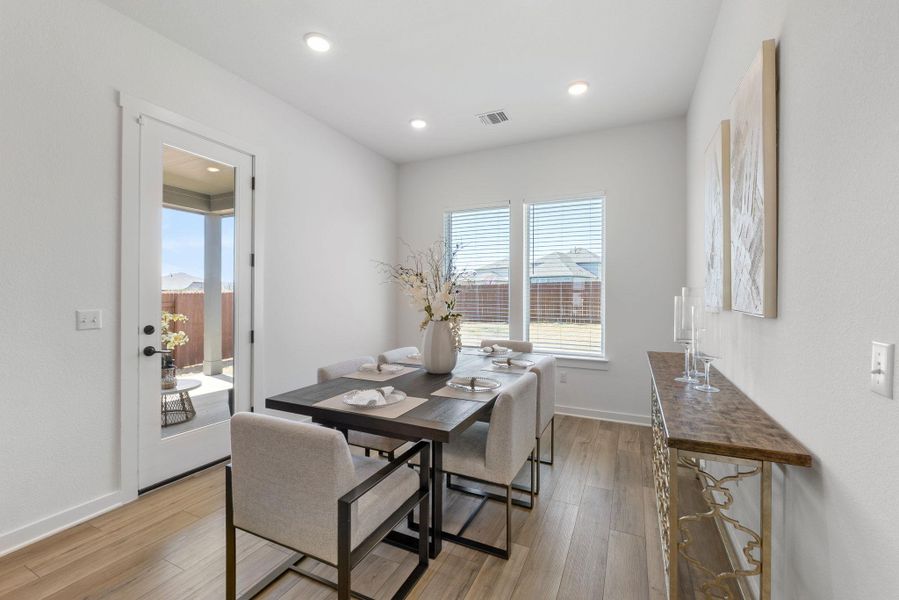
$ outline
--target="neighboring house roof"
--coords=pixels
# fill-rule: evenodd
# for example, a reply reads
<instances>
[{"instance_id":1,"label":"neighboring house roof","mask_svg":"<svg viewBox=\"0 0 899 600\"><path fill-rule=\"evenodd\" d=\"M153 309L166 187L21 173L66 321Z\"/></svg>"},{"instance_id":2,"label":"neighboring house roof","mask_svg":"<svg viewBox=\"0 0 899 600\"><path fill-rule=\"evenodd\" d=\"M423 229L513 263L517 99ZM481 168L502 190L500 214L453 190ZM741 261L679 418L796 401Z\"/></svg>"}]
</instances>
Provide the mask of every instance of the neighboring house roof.
<instances>
[{"instance_id":1,"label":"neighboring house roof","mask_svg":"<svg viewBox=\"0 0 899 600\"><path fill-rule=\"evenodd\" d=\"M530 276L540 278L557 278L562 277L566 278L597 279L598 276L576 263L570 253L562 253L556 252L542 257L534 266Z\"/></svg>"},{"instance_id":2,"label":"neighboring house roof","mask_svg":"<svg viewBox=\"0 0 899 600\"><path fill-rule=\"evenodd\" d=\"M599 279L601 275L600 262L599 256L585 248L576 248L568 252L554 252L541 257L534 266L533 277L570 277L586 279Z\"/></svg>"},{"instance_id":3,"label":"neighboring house roof","mask_svg":"<svg viewBox=\"0 0 899 600\"><path fill-rule=\"evenodd\" d=\"M601 276L601 261L598 255L584 248L576 248L567 252L553 252L540 257L534 264L532 277L543 279L571 279L598 280ZM479 283L499 283L508 281L509 265L508 259L494 262L473 270L472 280Z\"/></svg>"},{"instance_id":4,"label":"neighboring house roof","mask_svg":"<svg viewBox=\"0 0 899 600\"><path fill-rule=\"evenodd\" d=\"M473 275L470 279L480 283L495 283L508 282L509 260L499 260L477 269L473 269Z\"/></svg>"},{"instance_id":5,"label":"neighboring house roof","mask_svg":"<svg viewBox=\"0 0 899 600\"><path fill-rule=\"evenodd\" d=\"M168 291L179 291L188 289L195 284L199 284L199 289L203 290L203 277L196 276L181 272L161 276L161 290Z\"/></svg>"}]
</instances>

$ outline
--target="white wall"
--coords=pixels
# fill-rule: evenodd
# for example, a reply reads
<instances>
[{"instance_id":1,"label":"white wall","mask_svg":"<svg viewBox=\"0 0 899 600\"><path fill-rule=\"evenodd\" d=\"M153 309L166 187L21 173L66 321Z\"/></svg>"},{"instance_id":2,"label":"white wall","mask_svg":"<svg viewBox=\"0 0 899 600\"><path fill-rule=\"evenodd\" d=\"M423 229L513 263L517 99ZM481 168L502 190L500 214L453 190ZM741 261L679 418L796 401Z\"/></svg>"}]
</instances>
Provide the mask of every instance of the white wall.
<instances>
[{"instance_id":1,"label":"white wall","mask_svg":"<svg viewBox=\"0 0 899 600\"><path fill-rule=\"evenodd\" d=\"M685 120L673 119L401 165L399 175L398 235L416 249L427 246L442 235L443 212L448 209L487 203L571 197L605 191L607 200L606 322L608 370L602 371L564 367L569 383L557 386L559 410L587 416L645 422L648 414L648 378L645 355L646 349L672 349L670 327L671 299L684 283L685 187ZM403 301L398 302L398 334L400 343L418 344L417 314Z\"/></svg>"},{"instance_id":2,"label":"white wall","mask_svg":"<svg viewBox=\"0 0 899 600\"><path fill-rule=\"evenodd\" d=\"M775 598L791 599L840 600L895 597L899 582L896 558L899 554L899 400L880 397L867 390L871 340L899 342L897 245L899 166L899 4L892 0L853 2L834 0L729 0L723 4L688 116L688 276L692 285L703 285L702 229L703 211L702 154L718 120L727 117L730 98L764 38L779 38L779 318L765 321L725 312L718 320L725 340L721 368L737 385L811 449L816 463L812 469L790 468L776 480ZM754 494L740 499L758 505Z\"/></svg>"},{"instance_id":3,"label":"white wall","mask_svg":"<svg viewBox=\"0 0 899 600\"><path fill-rule=\"evenodd\" d=\"M264 222L264 317L269 326L258 338L265 355L264 388L267 395L312 383L317 364L353 353L380 351L395 340L392 296L369 261L395 256L395 165L211 63L92 0L3 0L0 8L0 258L0 552L116 501L119 482L119 379L120 131L117 89L159 105L264 148L265 199L260 209ZM75 332L75 308L102 308L103 330Z\"/></svg>"}]
</instances>

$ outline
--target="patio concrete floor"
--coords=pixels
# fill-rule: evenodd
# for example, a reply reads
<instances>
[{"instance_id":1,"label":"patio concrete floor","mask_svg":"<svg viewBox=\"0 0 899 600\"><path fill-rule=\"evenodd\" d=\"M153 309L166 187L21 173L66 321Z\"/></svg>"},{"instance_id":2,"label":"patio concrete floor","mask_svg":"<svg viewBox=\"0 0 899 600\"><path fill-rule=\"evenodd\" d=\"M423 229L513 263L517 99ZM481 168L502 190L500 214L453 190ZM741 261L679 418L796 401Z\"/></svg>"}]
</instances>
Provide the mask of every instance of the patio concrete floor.
<instances>
[{"instance_id":1,"label":"patio concrete floor","mask_svg":"<svg viewBox=\"0 0 899 600\"><path fill-rule=\"evenodd\" d=\"M161 437L165 438L229 419L230 415L228 402L229 390L233 388L233 360L227 360L222 374L211 376L203 375L202 366L189 367L177 370L177 378L199 380L202 386L191 391L190 396L197 414L194 418L186 422L161 428Z\"/></svg>"}]
</instances>

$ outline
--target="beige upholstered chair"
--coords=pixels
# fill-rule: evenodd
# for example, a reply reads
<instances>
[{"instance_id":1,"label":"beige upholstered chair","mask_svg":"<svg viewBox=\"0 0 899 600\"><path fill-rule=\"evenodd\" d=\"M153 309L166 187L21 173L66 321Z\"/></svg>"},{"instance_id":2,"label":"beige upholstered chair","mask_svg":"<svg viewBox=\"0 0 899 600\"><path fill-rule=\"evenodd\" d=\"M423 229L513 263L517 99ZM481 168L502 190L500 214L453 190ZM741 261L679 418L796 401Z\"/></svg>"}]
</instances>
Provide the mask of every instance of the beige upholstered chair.
<instances>
[{"instance_id":1,"label":"beige upholstered chair","mask_svg":"<svg viewBox=\"0 0 899 600\"><path fill-rule=\"evenodd\" d=\"M365 449L366 456L370 456L370 450L386 453L388 460L393 460L395 451L406 442L398 439L350 430L347 434L347 439L350 444ZM317 381L321 383L350 374L359 370L362 365L368 363L375 363L375 359L369 355L343 361L319 368L317 372Z\"/></svg>"},{"instance_id":2,"label":"beige upholstered chair","mask_svg":"<svg viewBox=\"0 0 899 600\"><path fill-rule=\"evenodd\" d=\"M542 464L552 465L554 461L555 432L554 427L555 397L555 357L546 356L535 360L535 366L531 369L538 377L536 452ZM533 353L533 343L526 341L486 339L481 341L481 347L484 347L497 344L519 352ZM550 459L546 461L542 459L541 446L541 439L548 425L550 427ZM540 469L538 465L536 476L536 492L539 493L540 485ZM517 485L515 489L523 489Z\"/></svg>"},{"instance_id":3,"label":"beige upholstered chair","mask_svg":"<svg viewBox=\"0 0 899 600\"><path fill-rule=\"evenodd\" d=\"M374 357L370 356L363 356L338 362L333 364L318 368L317 373L317 382L321 383L350 374L359 370L363 364L376 362Z\"/></svg>"},{"instance_id":4,"label":"beige upholstered chair","mask_svg":"<svg viewBox=\"0 0 899 600\"><path fill-rule=\"evenodd\" d=\"M443 447L443 469L448 476L455 475L478 482L505 487L506 493L502 496L483 491L460 486L452 488L482 498L482 501L457 534L444 533L444 539L507 559L511 550L511 503L529 508L534 506L534 476L536 465L534 458L534 435L536 419L537 376L532 373L527 373L506 387L495 400L490 423L476 422L457 439ZM488 498L506 503L506 548L491 546L463 536L465 530ZM512 499L511 492L512 483L521 467L530 460L531 477L530 502L526 503Z\"/></svg>"},{"instance_id":5,"label":"beige upholstered chair","mask_svg":"<svg viewBox=\"0 0 899 600\"><path fill-rule=\"evenodd\" d=\"M555 402L556 359L551 356L542 356L535 359L535 365L530 370L536 374L538 382L537 399L536 444L536 454L540 463L552 465L554 460L554 447L555 435L554 424ZM541 440L548 426L550 427L550 461L543 461L541 451ZM540 487L540 467L538 463L536 478L536 492L539 493Z\"/></svg>"},{"instance_id":6,"label":"beige upholstered chair","mask_svg":"<svg viewBox=\"0 0 899 600\"><path fill-rule=\"evenodd\" d=\"M515 352L525 352L529 353L533 351L533 345L530 341L494 339L482 339L480 343L480 347L483 348L488 346L499 345L510 349ZM482 421L489 421L490 417L489 414L478 418Z\"/></svg>"},{"instance_id":7,"label":"beige upholstered chair","mask_svg":"<svg viewBox=\"0 0 899 600\"><path fill-rule=\"evenodd\" d=\"M263 415L245 412L236 414L231 421L232 463L226 471L226 598L234 600L236 596L236 528L278 544L296 552L244 594L241 598L250 598L289 569L307 576L298 564L307 556L338 568L337 589L340 600L349 599L351 570L417 505L427 519L429 497L428 479L425 468L419 475L404 466L414 454L426 465L428 460L428 443L420 442L387 465L376 459L352 455L343 436L335 430ZM401 588L407 593L426 568L428 560L427 534L419 538L419 564Z\"/></svg>"},{"instance_id":8,"label":"beige upholstered chair","mask_svg":"<svg viewBox=\"0 0 899 600\"><path fill-rule=\"evenodd\" d=\"M410 355L421 353L417 347L402 347L383 352L378 357L379 363L402 363L407 362Z\"/></svg>"},{"instance_id":9,"label":"beige upholstered chair","mask_svg":"<svg viewBox=\"0 0 899 600\"><path fill-rule=\"evenodd\" d=\"M533 351L533 343L528 341L512 340L490 339L483 339L481 342L481 348L494 345L499 345L510 349L516 352L525 352L529 353Z\"/></svg>"}]
</instances>

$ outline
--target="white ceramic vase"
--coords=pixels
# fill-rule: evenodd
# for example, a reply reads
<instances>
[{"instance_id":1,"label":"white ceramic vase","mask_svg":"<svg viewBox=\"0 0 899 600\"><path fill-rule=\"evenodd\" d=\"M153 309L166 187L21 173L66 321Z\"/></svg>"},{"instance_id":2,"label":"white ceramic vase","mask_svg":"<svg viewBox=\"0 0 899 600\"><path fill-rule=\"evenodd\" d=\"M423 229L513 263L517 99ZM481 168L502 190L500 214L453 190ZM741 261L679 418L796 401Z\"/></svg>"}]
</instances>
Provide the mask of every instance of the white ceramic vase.
<instances>
[{"instance_id":1,"label":"white ceramic vase","mask_svg":"<svg viewBox=\"0 0 899 600\"><path fill-rule=\"evenodd\" d=\"M422 364L426 371L433 374L446 374L451 372L457 363L457 352L454 346L452 333L449 321L430 321L426 327L422 342Z\"/></svg>"}]
</instances>

